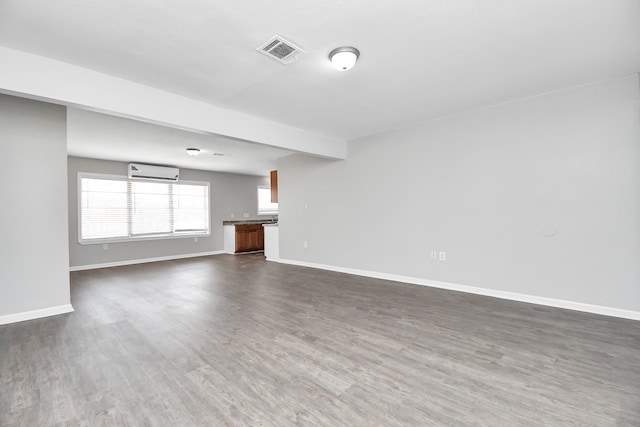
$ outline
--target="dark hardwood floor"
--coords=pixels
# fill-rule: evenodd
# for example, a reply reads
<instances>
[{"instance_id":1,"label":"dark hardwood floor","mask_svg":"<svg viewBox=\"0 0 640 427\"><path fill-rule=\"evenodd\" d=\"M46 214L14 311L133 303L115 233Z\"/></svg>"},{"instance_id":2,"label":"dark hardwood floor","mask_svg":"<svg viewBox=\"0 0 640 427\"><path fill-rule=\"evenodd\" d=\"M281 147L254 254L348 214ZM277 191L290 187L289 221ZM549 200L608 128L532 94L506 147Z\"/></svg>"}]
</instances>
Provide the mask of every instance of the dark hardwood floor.
<instances>
[{"instance_id":1,"label":"dark hardwood floor","mask_svg":"<svg viewBox=\"0 0 640 427\"><path fill-rule=\"evenodd\" d=\"M312 269L265 262L261 254L236 256L224 255L71 273L73 313L0 327L0 426L98 426L102 425L155 426L286 426L293 425L326 426L640 426L640 322L613 318Z\"/></svg>"}]
</instances>

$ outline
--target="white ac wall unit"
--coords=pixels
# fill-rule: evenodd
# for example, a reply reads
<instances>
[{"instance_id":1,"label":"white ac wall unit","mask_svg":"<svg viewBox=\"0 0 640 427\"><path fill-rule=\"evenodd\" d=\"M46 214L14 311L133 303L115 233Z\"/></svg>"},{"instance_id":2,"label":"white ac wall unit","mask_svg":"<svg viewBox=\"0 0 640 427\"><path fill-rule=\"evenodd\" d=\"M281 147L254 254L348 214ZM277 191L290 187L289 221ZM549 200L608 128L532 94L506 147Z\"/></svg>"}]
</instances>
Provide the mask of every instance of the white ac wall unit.
<instances>
[{"instance_id":1,"label":"white ac wall unit","mask_svg":"<svg viewBox=\"0 0 640 427\"><path fill-rule=\"evenodd\" d=\"M174 182L179 180L179 168L161 166L132 163L128 165L128 177L131 179L143 179L154 180L169 181Z\"/></svg>"}]
</instances>

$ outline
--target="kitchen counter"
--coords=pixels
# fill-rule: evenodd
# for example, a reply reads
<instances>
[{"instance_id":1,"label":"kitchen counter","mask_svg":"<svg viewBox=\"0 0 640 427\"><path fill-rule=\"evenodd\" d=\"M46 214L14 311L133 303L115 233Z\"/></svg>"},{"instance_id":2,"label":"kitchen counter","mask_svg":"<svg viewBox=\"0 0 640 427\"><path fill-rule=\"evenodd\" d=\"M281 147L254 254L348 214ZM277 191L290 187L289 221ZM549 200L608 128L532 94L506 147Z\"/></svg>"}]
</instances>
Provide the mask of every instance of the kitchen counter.
<instances>
[{"instance_id":1,"label":"kitchen counter","mask_svg":"<svg viewBox=\"0 0 640 427\"><path fill-rule=\"evenodd\" d=\"M274 228L277 230L278 223L276 218L265 218L267 219L235 220L223 221L224 251L231 254L238 253L243 253L253 251L263 250L264 246L264 230ZM250 233L247 237L244 233ZM246 229L251 227L251 230Z\"/></svg>"},{"instance_id":2,"label":"kitchen counter","mask_svg":"<svg viewBox=\"0 0 640 427\"><path fill-rule=\"evenodd\" d=\"M258 219L259 220L233 220L223 221L223 226L232 225L239 225L260 224L268 225L271 224L277 224L277 219L266 219L262 220Z\"/></svg>"}]
</instances>

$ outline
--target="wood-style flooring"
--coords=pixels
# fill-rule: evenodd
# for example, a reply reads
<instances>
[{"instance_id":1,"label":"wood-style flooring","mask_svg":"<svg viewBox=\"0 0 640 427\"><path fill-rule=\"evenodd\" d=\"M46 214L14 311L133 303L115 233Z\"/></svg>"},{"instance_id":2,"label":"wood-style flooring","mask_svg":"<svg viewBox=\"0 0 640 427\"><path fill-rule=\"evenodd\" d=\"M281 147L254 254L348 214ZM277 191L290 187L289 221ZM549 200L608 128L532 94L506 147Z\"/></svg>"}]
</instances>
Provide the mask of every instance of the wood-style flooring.
<instances>
[{"instance_id":1,"label":"wood-style flooring","mask_svg":"<svg viewBox=\"0 0 640 427\"><path fill-rule=\"evenodd\" d=\"M260 254L235 256L223 255L71 273L73 313L0 327L0 426L13 426L511 426L640 426L640 322L582 313L269 262Z\"/></svg>"}]
</instances>

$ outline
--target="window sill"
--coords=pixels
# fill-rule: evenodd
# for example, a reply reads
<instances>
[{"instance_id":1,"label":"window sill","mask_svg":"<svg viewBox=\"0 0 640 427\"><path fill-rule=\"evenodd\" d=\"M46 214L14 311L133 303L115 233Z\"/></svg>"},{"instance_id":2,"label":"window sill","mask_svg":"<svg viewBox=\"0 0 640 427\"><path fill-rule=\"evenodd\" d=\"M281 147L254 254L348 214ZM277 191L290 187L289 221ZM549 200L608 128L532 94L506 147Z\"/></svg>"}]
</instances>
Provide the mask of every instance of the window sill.
<instances>
[{"instance_id":1,"label":"window sill","mask_svg":"<svg viewBox=\"0 0 640 427\"><path fill-rule=\"evenodd\" d=\"M209 237L213 234L209 232L204 232L200 233L170 234L164 235L142 236L138 237L106 238L83 240L78 240L79 245L89 245L111 243L140 242L138 241L166 240L199 237Z\"/></svg>"}]
</instances>

